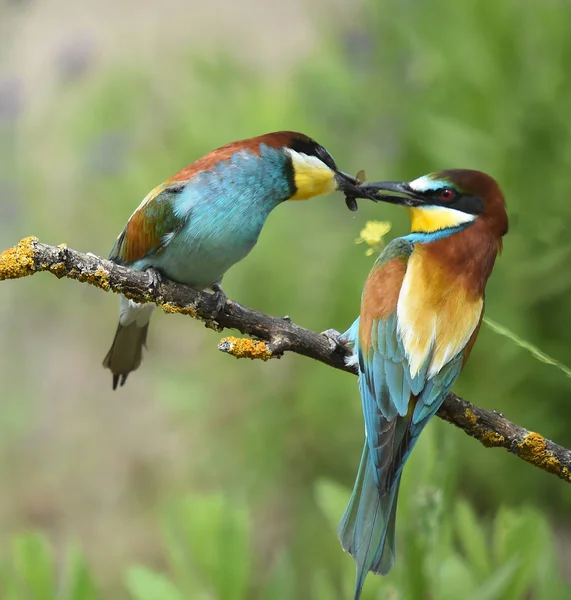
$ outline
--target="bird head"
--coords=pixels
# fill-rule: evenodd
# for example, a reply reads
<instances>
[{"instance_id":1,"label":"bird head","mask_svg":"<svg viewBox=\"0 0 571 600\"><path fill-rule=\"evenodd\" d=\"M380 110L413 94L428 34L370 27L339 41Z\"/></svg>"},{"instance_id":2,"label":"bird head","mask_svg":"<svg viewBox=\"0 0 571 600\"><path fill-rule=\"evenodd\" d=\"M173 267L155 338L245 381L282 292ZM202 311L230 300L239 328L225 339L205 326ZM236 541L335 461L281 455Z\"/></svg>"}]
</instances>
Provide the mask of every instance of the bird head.
<instances>
[{"instance_id":1,"label":"bird head","mask_svg":"<svg viewBox=\"0 0 571 600\"><path fill-rule=\"evenodd\" d=\"M303 134L295 132L283 131L261 136L260 141L274 147L282 147L287 154L289 166L292 194L289 200L306 200L316 196L329 193L337 190L345 194L347 201L347 205L352 211L357 208L354 198L357 192L358 180L351 176L339 170L331 154L321 145L311 138Z\"/></svg>"},{"instance_id":2,"label":"bird head","mask_svg":"<svg viewBox=\"0 0 571 600\"><path fill-rule=\"evenodd\" d=\"M371 182L358 185L357 197L363 197L406 206L411 214L411 229L413 233L428 234L450 234L468 227L477 222L481 224L493 235L500 238L508 232L508 219L503 195L498 184L493 178L482 172L473 170L456 169L442 171L422 176L410 182Z\"/></svg>"}]
</instances>

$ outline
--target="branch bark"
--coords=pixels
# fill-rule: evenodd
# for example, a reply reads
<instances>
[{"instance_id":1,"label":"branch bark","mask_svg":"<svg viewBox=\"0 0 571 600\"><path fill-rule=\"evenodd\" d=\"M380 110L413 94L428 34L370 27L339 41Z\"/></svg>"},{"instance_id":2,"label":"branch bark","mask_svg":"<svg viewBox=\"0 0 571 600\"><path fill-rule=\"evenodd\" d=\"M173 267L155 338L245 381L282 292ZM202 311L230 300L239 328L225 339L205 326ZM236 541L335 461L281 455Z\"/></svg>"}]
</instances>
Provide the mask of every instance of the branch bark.
<instances>
[{"instance_id":1,"label":"branch bark","mask_svg":"<svg viewBox=\"0 0 571 600\"><path fill-rule=\"evenodd\" d=\"M180 313L204 321L207 327L220 331L226 328L237 330L255 339L225 337L219 344L219 349L236 357L267 360L280 357L287 351L309 357L337 369L356 374L356 370L345 364L346 349L325 336L299 326L286 317L280 318L272 317L229 300L214 321L213 316L216 309L216 302L212 294L194 289L169 281L163 281L154 288L148 273L131 270L90 254L84 254L71 249L65 245L53 246L40 243L37 238L28 237L0 254L0 281L29 276L40 271L47 271L59 278L65 277L93 285L104 290L122 294L140 303L153 302L168 313ZM485 410L451 393L447 397L437 414L441 418L455 425L487 447L502 447L529 463L556 476L571 484L571 451L533 432L514 424L498 413Z\"/></svg>"}]
</instances>

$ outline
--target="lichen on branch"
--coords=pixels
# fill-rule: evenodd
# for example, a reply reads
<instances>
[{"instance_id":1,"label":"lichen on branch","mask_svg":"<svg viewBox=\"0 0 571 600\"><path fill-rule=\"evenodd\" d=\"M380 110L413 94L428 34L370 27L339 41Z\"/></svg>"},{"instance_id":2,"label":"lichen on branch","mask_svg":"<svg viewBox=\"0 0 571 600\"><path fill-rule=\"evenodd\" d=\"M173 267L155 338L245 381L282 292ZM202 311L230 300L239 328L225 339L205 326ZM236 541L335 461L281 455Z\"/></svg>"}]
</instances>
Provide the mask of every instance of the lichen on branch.
<instances>
[{"instance_id":1,"label":"lichen on branch","mask_svg":"<svg viewBox=\"0 0 571 600\"><path fill-rule=\"evenodd\" d=\"M0 280L21 278L31 275L35 272L34 263L35 254L34 243L38 241L36 237L29 237L23 239L16 245L0 253Z\"/></svg>"},{"instance_id":2,"label":"lichen on branch","mask_svg":"<svg viewBox=\"0 0 571 600\"><path fill-rule=\"evenodd\" d=\"M278 357L289 351L314 359L334 368L355 374L356 370L345 363L348 350L335 342L329 337L298 326L287 317L282 318L272 317L229 300L221 310L217 310L216 297L212 294L166 280L156 285L147 273L128 269L93 255L80 253L63 244L58 246L42 244L37 238L28 237L0 254L0 281L25 277L40 271L47 271L59 278L65 277L95 286L103 290L121 294L139 303L154 302L166 313L178 313L204 321L207 326L218 330L235 329L254 339L227 337L220 342L219 349L236 357L267 360ZM436 415L457 426L487 447L502 447L529 463L566 481L571 484L571 451L533 432L516 425L498 413L487 411L453 394L449 394Z\"/></svg>"},{"instance_id":3,"label":"lichen on branch","mask_svg":"<svg viewBox=\"0 0 571 600\"><path fill-rule=\"evenodd\" d=\"M272 358L272 353L264 341L229 336L222 339L218 345L218 349L223 352L227 353L237 358L241 358L258 359L266 361Z\"/></svg>"}]
</instances>

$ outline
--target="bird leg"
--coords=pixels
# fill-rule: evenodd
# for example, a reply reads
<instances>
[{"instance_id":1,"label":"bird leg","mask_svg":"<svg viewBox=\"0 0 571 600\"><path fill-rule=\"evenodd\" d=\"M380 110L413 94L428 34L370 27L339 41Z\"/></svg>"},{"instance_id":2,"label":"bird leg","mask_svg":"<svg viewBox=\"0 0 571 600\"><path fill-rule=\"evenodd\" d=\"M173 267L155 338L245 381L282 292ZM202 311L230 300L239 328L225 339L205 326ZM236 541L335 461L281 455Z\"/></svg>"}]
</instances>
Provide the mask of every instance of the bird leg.
<instances>
[{"instance_id":1,"label":"bird leg","mask_svg":"<svg viewBox=\"0 0 571 600\"><path fill-rule=\"evenodd\" d=\"M340 348L345 352L349 353L350 349L346 345L347 341L340 332L334 329L327 329L319 334L326 337L330 341L332 345L332 349Z\"/></svg>"},{"instance_id":2,"label":"bird leg","mask_svg":"<svg viewBox=\"0 0 571 600\"><path fill-rule=\"evenodd\" d=\"M225 306L228 299L226 295L222 289L219 283L215 283L210 287L212 288L215 301L215 308L212 314L211 320L217 321L223 311Z\"/></svg>"},{"instance_id":3,"label":"bird leg","mask_svg":"<svg viewBox=\"0 0 571 600\"><path fill-rule=\"evenodd\" d=\"M155 294L159 286L165 279L162 273L158 270L153 267L149 267L144 270L149 276L150 281L148 287L151 294Z\"/></svg>"}]
</instances>

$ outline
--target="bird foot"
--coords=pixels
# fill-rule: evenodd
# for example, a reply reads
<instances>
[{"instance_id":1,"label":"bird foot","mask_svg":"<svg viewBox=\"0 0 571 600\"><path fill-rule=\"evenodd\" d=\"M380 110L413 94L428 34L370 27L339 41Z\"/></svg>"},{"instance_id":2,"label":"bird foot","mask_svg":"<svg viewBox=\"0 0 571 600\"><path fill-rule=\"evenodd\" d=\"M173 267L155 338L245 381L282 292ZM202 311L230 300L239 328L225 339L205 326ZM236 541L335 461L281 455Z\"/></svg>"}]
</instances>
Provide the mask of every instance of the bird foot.
<instances>
[{"instance_id":1,"label":"bird foot","mask_svg":"<svg viewBox=\"0 0 571 600\"><path fill-rule=\"evenodd\" d=\"M219 284L215 283L210 287L212 288L215 301L215 307L211 317L211 321L218 321L220 315L224 312L224 308L228 300L226 295Z\"/></svg>"},{"instance_id":2,"label":"bird foot","mask_svg":"<svg viewBox=\"0 0 571 600\"><path fill-rule=\"evenodd\" d=\"M334 329L327 329L319 334L326 337L330 341L331 345L331 349L334 350L341 347L344 351L348 351L347 346L346 348L346 343L340 332Z\"/></svg>"},{"instance_id":3,"label":"bird foot","mask_svg":"<svg viewBox=\"0 0 571 600\"><path fill-rule=\"evenodd\" d=\"M155 294L159 286L164 281L164 277L161 272L156 269L152 267L150 267L144 270L149 276L149 284L148 286L150 294Z\"/></svg>"}]
</instances>

